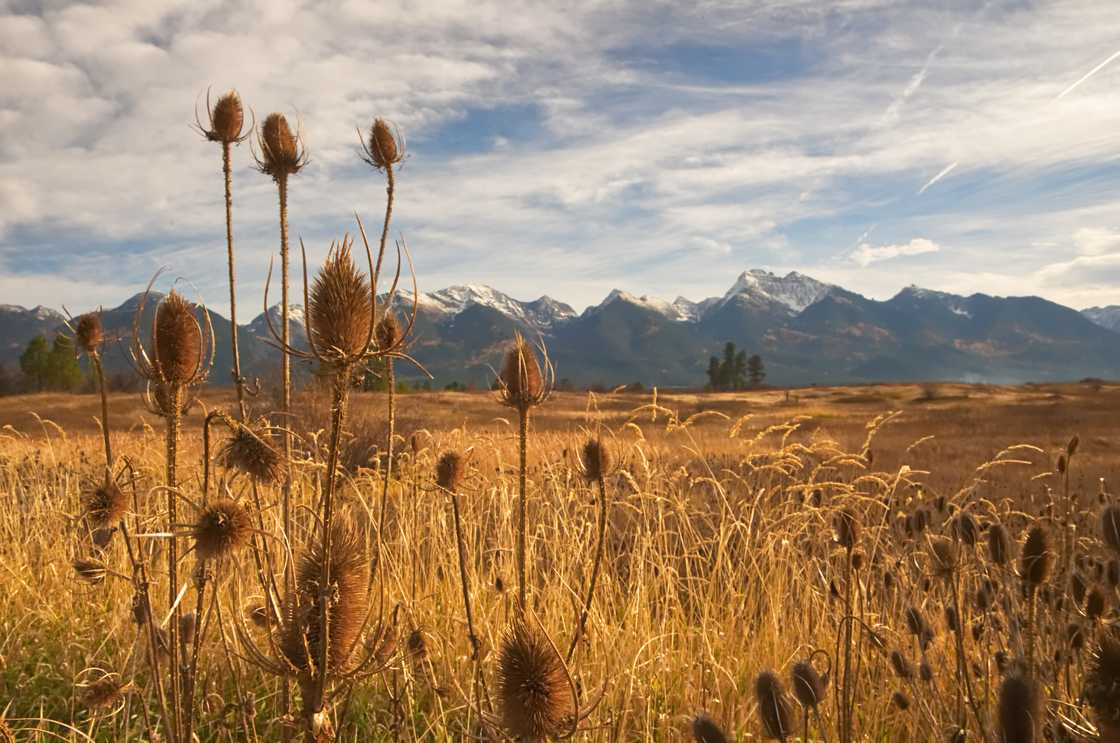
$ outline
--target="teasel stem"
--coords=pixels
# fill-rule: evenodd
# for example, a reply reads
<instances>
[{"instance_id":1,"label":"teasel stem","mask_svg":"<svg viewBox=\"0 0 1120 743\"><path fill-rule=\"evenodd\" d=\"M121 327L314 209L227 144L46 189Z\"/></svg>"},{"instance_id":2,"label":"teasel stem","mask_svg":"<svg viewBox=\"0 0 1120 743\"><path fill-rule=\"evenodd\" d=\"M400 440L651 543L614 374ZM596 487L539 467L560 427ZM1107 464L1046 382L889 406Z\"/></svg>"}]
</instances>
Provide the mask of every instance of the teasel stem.
<instances>
[{"instance_id":1,"label":"teasel stem","mask_svg":"<svg viewBox=\"0 0 1120 743\"><path fill-rule=\"evenodd\" d=\"M285 350L281 355L282 410L286 421L281 432L285 465L285 474L282 489L282 528L285 541L290 545L292 540L291 505L291 493L293 481L292 454L292 441L290 429L291 399L291 376L289 355ZM290 347L289 282L289 245L287 212L288 176L287 171L281 171L275 176L278 190L281 248L281 337L284 350ZM287 715L290 709L290 688L287 677L281 681L281 700L282 714ZM285 583L290 584L294 578L290 565L285 570ZM291 739L289 731L285 727L281 733L285 742Z\"/></svg>"},{"instance_id":2,"label":"teasel stem","mask_svg":"<svg viewBox=\"0 0 1120 743\"><path fill-rule=\"evenodd\" d=\"M232 200L230 142L222 141L222 151L224 182L228 272L229 276L231 334L231 345L233 369L232 371L235 383L239 412L239 420L245 421L246 413L244 379L241 374L236 306L236 281L232 224Z\"/></svg>"},{"instance_id":3,"label":"teasel stem","mask_svg":"<svg viewBox=\"0 0 1120 743\"><path fill-rule=\"evenodd\" d=\"M527 530L527 445L529 409L525 404L518 407L519 419L519 484L517 550L516 554L518 577L518 608L523 614L526 608L527 582L526 570Z\"/></svg>"},{"instance_id":4,"label":"teasel stem","mask_svg":"<svg viewBox=\"0 0 1120 743\"><path fill-rule=\"evenodd\" d=\"M324 591L331 585L331 529L333 518L333 500L342 427L345 419L349 395L350 367L344 366L335 370L334 386L332 404L332 416L326 479L321 508L321 541L323 546L322 569L323 576L320 584ZM321 635L319 642L318 674L316 696L308 710L315 713L322 711L325 695L328 671L329 627L329 602L323 596L320 601L320 619Z\"/></svg>"},{"instance_id":5,"label":"teasel stem","mask_svg":"<svg viewBox=\"0 0 1120 743\"><path fill-rule=\"evenodd\" d=\"M166 475L168 522L168 538L169 608L171 612L169 627L169 662L171 679L172 713L177 740L183 721L179 652L179 622L182 612L177 601L178 577L177 563L178 547L175 530L178 523L177 510L177 451L180 434L183 390L182 385L173 382L168 391L169 397L166 421Z\"/></svg>"},{"instance_id":6,"label":"teasel stem","mask_svg":"<svg viewBox=\"0 0 1120 743\"><path fill-rule=\"evenodd\" d=\"M107 476L112 469L113 463L113 456L109 430L107 390L105 383L103 368L99 350L92 350L89 356L99 390L101 407L101 425L106 463Z\"/></svg>"},{"instance_id":7,"label":"teasel stem","mask_svg":"<svg viewBox=\"0 0 1120 743\"><path fill-rule=\"evenodd\" d=\"M387 414L388 430L386 448L386 461L380 506L378 536L378 544L382 546L386 515L393 461L395 429L395 377L393 359L386 356L384 360L388 394L387 398Z\"/></svg>"},{"instance_id":8,"label":"teasel stem","mask_svg":"<svg viewBox=\"0 0 1120 743\"><path fill-rule=\"evenodd\" d=\"M472 649L471 657L475 670L475 686L489 705L489 697L480 666L480 641L475 629L469 591L469 582L466 563L465 539L463 533L459 503L458 494L452 491L450 495L452 506L462 592L469 639Z\"/></svg>"},{"instance_id":9,"label":"teasel stem","mask_svg":"<svg viewBox=\"0 0 1120 743\"><path fill-rule=\"evenodd\" d=\"M573 636L564 661L570 664L579 640L584 631L591 607L605 549L608 504L606 492L605 475L600 469L596 479L599 495L598 532L592 570L586 598Z\"/></svg>"},{"instance_id":10,"label":"teasel stem","mask_svg":"<svg viewBox=\"0 0 1120 743\"><path fill-rule=\"evenodd\" d=\"M956 649L958 660L958 673L962 677L970 708L977 722L981 735L981 740L986 742L989 740L986 727L973 692L972 684L966 658L964 640L964 617L960 600L959 581L958 577L955 573L950 579L951 583L953 607L957 617L955 633Z\"/></svg>"}]
</instances>

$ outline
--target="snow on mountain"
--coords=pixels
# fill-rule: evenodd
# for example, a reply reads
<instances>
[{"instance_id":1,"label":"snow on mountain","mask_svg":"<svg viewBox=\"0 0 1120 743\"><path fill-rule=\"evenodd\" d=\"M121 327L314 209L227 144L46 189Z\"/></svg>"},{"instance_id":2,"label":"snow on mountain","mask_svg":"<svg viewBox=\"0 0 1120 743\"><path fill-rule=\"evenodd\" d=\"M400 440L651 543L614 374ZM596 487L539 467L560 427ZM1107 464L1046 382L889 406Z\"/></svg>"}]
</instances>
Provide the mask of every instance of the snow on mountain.
<instances>
[{"instance_id":1,"label":"snow on mountain","mask_svg":"<svg viewBox=\"0 0 1120 743\"><path fill-rule=\"evenodd\" d=\"M450 316L457 315L472 305L479 305L494 309L533 328L543 329L575 316L575 311L568 305L546 296L533 301L522 302L485 285L470 284L448 287L434 292L420 293L419 307ZM411 292L402 291L401 301L406 306L411 300Z\"/></svg>"},{"instance_id":2,"label":"snow on mountain","mask_svg":"<svg viewBox=\"0 0 1120 743\"><path fill-rule=\"evenodd\" d=\"M896 299L900 298L924 301L935 301L941 304L955 314L970 319L972 315L966 307L966 298L956 294L923 288L916 285L911 285L904 288L896 295Z\"/></svg>"},{"instance_id":3,"label":"snow on mountain","mask_svg":"<svg viewBox=\"0 0 1120 743\"><path fill-rule=\"evenodd\" d=\"M743 296L758 301L772 301L787 306L793 313L799 313L825 296L834 287L795 271L790 272L783 277L762 269L752 269L742 273L733 285L720 301L724 303L734 298Z\"/></svg>"},{"instance_id":4,"label":"snow on mountain","mask_svg":"<svg viewBox=\"0 0 1120 743\"><path fill-rule=\"evenodd\" d=\"M64 316L59 312L41 305L29 309L19 305L5 304L0 304L0 312L8 313L18 315L28 316L36 320L43 321L54 321L61 322L65 320Z\"/></svg>"},{"instance_id":5,"label":"snow on mountain","mask_svg":"<svg viewBox=\"0 0 1120 743\"><path fill-rule=\"evenodd\" d=\"M251 321L248 328L253 334L264 337L271 338L268 324L270 320L273 327L280 331L282 317L280 304L273 304L268 311L268 319L263 312ZM298 332L302 332L302 328L304 321L304 313L302 304L291 304L289 308L289 322L300 327Z\"/></svg>"},{"instance_id":6,"label":"snow on mountain","mask_svg":"<svg viewBox=\"0 0 1120 743\"><path fill-rule=\"evenodd\" d=\"M1094 323L1109 330L1120 332L1120 305L1112 305L1103 307L1092 307L1081 310L1081 314Z\"/></svg>"},{"instance_id":7,"label":"snow on mountain","mask_svg":"<svg viewBox=\"0 0 1120 743\"><path fill-rule=\"evenodd\" d=\"M618 289L613 289L599 305L589 308L587 312L595 312L616 301L623 301L658 313L672 320L681 322L694 321L699 317L699 305L681 297L670 303L663 299L646 295L637 296Z\"/></svg>"}]
</instances>

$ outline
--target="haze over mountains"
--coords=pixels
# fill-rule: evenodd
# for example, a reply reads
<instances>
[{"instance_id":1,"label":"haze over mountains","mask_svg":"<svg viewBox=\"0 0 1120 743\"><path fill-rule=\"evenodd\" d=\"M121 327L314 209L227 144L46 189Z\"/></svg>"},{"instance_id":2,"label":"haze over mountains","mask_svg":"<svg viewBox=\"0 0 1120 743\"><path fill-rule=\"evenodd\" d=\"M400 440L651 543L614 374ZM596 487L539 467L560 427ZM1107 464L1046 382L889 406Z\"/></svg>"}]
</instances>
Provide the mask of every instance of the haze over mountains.
<instances>
[{"instance_id":1,"label":"haze over mountains","mask_svg":"<svg viewBox=\"0 0 1120 743\"><path fill-rule=\"evenodd\" d=\"M962 296L910 286L885 301L874 300L796 272L781 276L757 269L743 272L724 295L696 302L679 296L673 301L613 291L600 303L578 314L572 307L546 296L526 303L483 285L456 286L420 294L412 353L434 375L437 388L454 381L487 385L511 336L517 331L545 340L559 377L575 384L701 386L709 359L728 341L764 358L770 383L791 385L920 380L954 380L1008 383L1120 376L1120 307L1092 308L1080 312L1037 297ZM63 316L52 309L0 305L0 364L14 366L27 341L38 333L52 334L62 328ZM240 329L243 368L250 375L265 377L275 367L278 351L267 343L268 325L263 313ZM230 322L219 314L210 313L218 345L212 383L228 384ZM110 336L128 339L139 294L103 315ZM126 342L105 353L109 370L127 369ZM305 344L301 307L292 308L294 342ZM279 329L279 310L271 309L274 328ZM411 369L400 368L400 377L418 376ZM400 305L412 305L406 294Z\"/></svg>"}]
</instances>

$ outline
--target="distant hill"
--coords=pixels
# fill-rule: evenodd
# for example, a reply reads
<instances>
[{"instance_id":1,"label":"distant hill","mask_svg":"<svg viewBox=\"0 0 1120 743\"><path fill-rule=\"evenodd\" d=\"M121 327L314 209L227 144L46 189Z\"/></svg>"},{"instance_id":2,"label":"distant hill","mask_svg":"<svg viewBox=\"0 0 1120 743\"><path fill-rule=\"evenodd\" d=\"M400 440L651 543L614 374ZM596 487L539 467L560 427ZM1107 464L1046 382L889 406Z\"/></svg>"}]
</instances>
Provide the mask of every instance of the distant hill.
<instances>
[{"instance_id":1,"label":"distant hill","mask_svg":"<svg viewBox=\"0 0 1120 743\"><path fill-rule=\"evenodd\" d=\"M796 272L781 276L757 269L743 272L724 295L695 302L682 297L670 301L613 290L601 303L582 312L549 297L523 302L484 285L455 286L419 295L412 353L434 377L437 388L453 381L487 385L511 336L517 331L546 343L559 377L578 385L641 382L648 385L683 386L703 384L709 356L719 353L726 341L763 357L772 383L793 384L944 380L1009 383L1120 376L1120 307L1091 308L1080 312L1037 297L962 296L910 286L886 301L874 300ZM64 327L62 314L50 309L0 305L0 364L15 365L28 340L38 333L53 334ZM264 313L238 330L244 374L272 380L279 362ZM104 313L104 323L112 342L105 355L109 371L128 370L127 347L139 295ZM211 311L217 350L211 384L231 384L230 321ZM291 307L293 345L307 347L301 306ZM146 335L157 294L152 295L139 328ZM273 327L279 332L279 307L270 310ZM412 302L408 295L398 298L398 313ZM402 364L400 377L420 376ZM296 372L307 374L310 366L299 364Z\"/></svg>"}]
</instances>

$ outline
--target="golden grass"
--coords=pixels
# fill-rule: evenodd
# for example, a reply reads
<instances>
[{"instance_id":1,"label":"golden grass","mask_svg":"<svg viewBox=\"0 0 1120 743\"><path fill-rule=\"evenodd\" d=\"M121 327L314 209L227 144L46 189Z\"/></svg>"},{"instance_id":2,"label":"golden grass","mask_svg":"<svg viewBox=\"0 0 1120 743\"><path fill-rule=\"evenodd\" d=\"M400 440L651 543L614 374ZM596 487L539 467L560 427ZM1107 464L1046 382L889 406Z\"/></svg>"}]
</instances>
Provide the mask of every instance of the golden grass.
<instances>
[{"instance_id":1,"label":"golden grass","mask_svg":"<svg viewBox=\"0 0 1120 743\"><path fill-rule=\"evenodd\" d=\"M561 650L575 630L590 575L597 528L595 490L581 475L578 452L600 425L618 464L606 482L611 499L605 558L587 625L571 666L583 706L604 694L577 734L577 740L683 740L701 710L740 739L762 737L764 720L754 696L756 675L773 669L790 689L790 668L819 650L832 660L831 684L819 709L830 740L838 740L839 638L848 584L855 613L851 681L854 739L937 740L962 720L980 741L976 716L958 695L956 640L942 616L953 595L929 565L925 538L908 538L896 525L897 516L928 508L932 533L949 535L950 504L1007 526L1016 542L1036 519L1052 527L1073 497L1078 554L1103 563L1111 557L1100 540L1098 488L1120 475L1114 449L1120 388L1072 385L1016 388L941 385L939 398L925 402L917 385L798 390L789 402L781 392L591 396L561 392L535 412L529 442L529 570L531 611ZM495 694L498 647L515 613L514 514L517 491L517 424L490 394L442 393L399 397L398 456L390 489L383 562L370 595L372 607L392 636L387 669L356 685L339 740L460 739L479 722L449 496L435 489L436 459L446 449L471 452L471 471L459 489L475 625L481 645L482 682ZM78 580L71 563L93 553L77 522L81 491L102 472L95 397L45 396L0 399L0 586L0 710L19 740L141 740L144 705L154 715L143 642L132 620L132 584L112 573L97 586ZM200 739L239 740L246 726L262 740L279 740L278 682L242 660L233 631L239 615L260 644L268 645L248 616L262 594L250 550L216 569L222 615L202 647ZM964 549L955 573L964 627L981 620L971 598L986 577L999 591L979 641L963 637L980 718L996 741L997 650L1023 657L1030 632L1011 629L1028 614L1016 577L988 565L981 546ZM162 525L163 432L135 395L111 398L114 451L136 469L140 527ZM308 535L305 507L313 503L325 456L323 401L310 396L297 402L296 543ZM337 496L374 544L382 482L378 470L347 469ZM201 420L198 408L185 418L178 471L184 497L197 502L202 482ZM887 655L897 649L917 667L923 659L904 615L919 606L935 634L924 656L933 680L897 680ZM1047 698L1073 703L1082 688L1087 657L1069 655L1070 663L1050 671L1039 661ZM832 542L833 515L842 507L860 515L862 564L845 583L845 551ZM1033 640L1038 658L1047 659L1066 641L1058 610L1039 609ZM133 690L110 708L85 709L82 686L109 673ZM354 394L348 433L358 439L385 416L382 395ZM261 490L264 531L280 533L279 487ZM1080 436L1067 495L1054 463L1073 433ZM213 464L216 485L243 497L249 482ZM116 573L128 573L119 534L100 559ZM1091 730L1092 715L1078 705L1060 708L1072 722ZM1105 619L1115 619L1116 589L1095 578L1106 593ZM207 396L205 406L233 408L232 393ZM1092 640L1104 625L1071 613ZM154 580L166 582L165 560L153 559ZM409 436L421 428L429 433L414 454ZM896 692L907 695L908 711L891 702ZM187 556L179 573L189 576L195 558ZM871 629L884 641L882 652L870 640Z\"/></svg>"}]
</instances>

